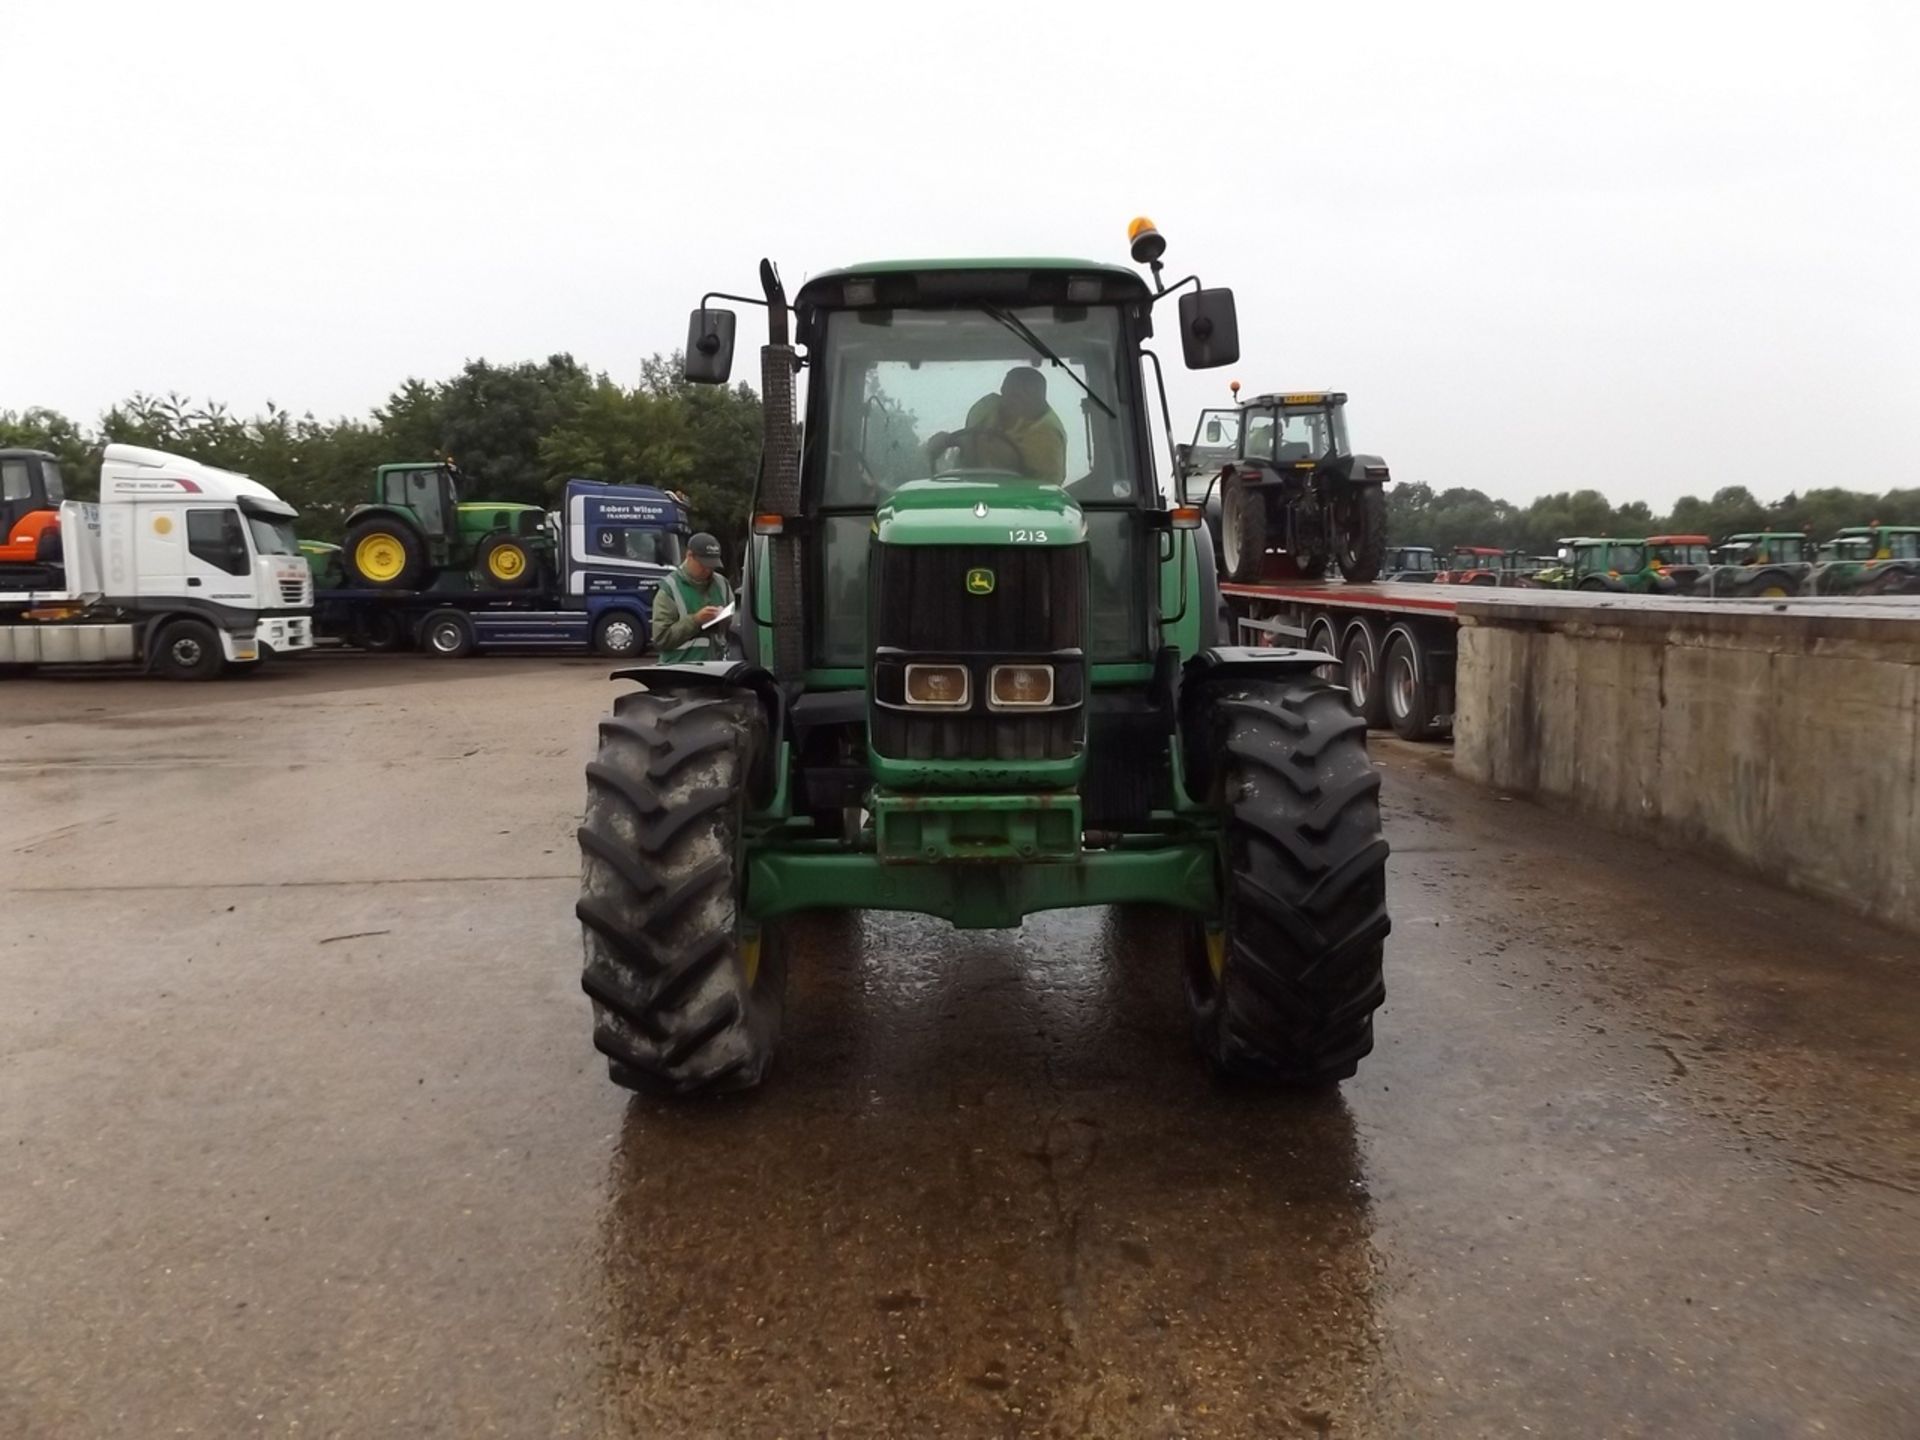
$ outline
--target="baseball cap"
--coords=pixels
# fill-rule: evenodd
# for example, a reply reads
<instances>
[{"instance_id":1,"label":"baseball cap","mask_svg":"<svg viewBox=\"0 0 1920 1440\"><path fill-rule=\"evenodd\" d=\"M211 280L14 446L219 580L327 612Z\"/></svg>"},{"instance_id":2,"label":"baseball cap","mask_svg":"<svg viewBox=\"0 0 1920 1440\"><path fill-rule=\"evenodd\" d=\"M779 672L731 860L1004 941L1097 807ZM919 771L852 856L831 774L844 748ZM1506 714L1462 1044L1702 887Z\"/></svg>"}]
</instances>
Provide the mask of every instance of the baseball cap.
<instances>
[{"instance_id":1,"label":"baseball cap","mask_svg":"<svg viewBox=\"0 0 1920 1440\"><path fill-rule=\"evenodd\" d=\"M723 553L717 539L709 533L699 532L691 536L687 544L687 553L713 568L723 568Z\"/></svg>"}]
</instances>

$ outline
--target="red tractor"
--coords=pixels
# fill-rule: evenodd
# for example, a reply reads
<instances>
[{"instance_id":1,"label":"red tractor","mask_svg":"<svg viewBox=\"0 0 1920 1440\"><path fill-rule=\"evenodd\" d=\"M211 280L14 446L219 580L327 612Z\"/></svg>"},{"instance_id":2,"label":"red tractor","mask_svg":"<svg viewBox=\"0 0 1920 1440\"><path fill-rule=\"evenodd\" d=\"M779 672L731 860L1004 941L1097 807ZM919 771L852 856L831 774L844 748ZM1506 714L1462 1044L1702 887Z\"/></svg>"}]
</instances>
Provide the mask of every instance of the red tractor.
<instances>
[{"instance_id":1,"label":"red tractor","mask_svg":"<svg viewBox=\"0 0 1920 1440\"><path fill-rule=\"evenodd\" d=\"M43 589L58 584L60 567L59 510L65 494L56 457L43 451L24 449L0 449L0 589Z\"/></svg>"},{"instance_id":2,"label":"red tractor","mask_svg":"<svg viewBox=\"0 0 1920 1440\"><path fill-rule=\"evenodd\" d=\"M1436 577L1437 583L1488 586L1513 585L1521 575L1520 562L1524 558L1517 553L1491 547L1456 546L1450 554L1446 565Z\"/></svg>"}]
</instances>

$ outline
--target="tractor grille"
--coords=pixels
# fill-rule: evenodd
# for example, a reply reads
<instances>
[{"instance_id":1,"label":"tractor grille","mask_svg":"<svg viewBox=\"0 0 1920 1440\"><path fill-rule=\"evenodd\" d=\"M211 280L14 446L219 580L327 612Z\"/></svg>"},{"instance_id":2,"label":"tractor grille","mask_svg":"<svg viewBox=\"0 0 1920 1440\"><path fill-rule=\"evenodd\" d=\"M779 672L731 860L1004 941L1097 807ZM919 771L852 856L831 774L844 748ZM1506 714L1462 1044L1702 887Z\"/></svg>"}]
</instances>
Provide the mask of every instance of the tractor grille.
<instances>
[{"instance_id":1,"label":"tractor grille","mask_svg":"<svg viewBox=\"0 0 1920 1440\"><path fill-rule=\"evenodd\" d=\"M876 654L870 737L876 750L889 758L916 760L1028 761L1072 758L1083 748L1087 571L1086 547L892 546L875 543L872 548L869 634ZM950 660L968 665L974 674L973 708L962 712L916 712L892 708L886 702L899 700L899 670L906 660ZM1037 713L992 711L986 705L987 675L993 662L1029 658L1054 665L1057 708ZM970 593L967 576L977 569L993 573L992 593Z\"/></svg>"}]
</instances>

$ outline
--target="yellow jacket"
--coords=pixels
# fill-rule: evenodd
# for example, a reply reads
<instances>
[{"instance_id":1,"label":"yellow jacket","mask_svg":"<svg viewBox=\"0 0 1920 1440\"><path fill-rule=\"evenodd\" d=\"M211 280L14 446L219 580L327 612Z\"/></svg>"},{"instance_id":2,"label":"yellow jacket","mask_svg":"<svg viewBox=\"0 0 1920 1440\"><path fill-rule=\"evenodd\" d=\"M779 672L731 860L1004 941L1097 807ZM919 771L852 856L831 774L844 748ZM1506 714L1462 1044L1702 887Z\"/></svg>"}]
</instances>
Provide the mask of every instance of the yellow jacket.
<instances>
[{"instance_id":1,"label":"yellow jacket","mask_svg":"<svg viewBox=\"0 0 1920 1440\"><path fill-rule=\"evenodd\" d=\"M1050 407L1039 418L1001 422L1001 395L994 393L982 397L969 411L966 423L969 428L993 429L1007 436L1021 456L1023 472L1028 478L1064 485L1066 438L1064 425Z\"/></svg>"}]
</instances>

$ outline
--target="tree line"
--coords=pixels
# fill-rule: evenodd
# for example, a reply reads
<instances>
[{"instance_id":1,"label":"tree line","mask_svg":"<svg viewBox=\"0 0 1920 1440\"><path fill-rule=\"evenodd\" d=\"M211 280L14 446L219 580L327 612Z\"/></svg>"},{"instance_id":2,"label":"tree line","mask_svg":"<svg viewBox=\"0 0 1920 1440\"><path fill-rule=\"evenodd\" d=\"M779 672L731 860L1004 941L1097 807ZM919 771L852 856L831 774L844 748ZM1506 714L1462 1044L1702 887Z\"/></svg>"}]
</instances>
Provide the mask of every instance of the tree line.
<instances>
[{"instance_id":1,"label":"tree line","mask_svg":"<svg viewBox=\"0 0 1920 1440\"><path fill-rule=\"evenodd\" d=\"M407 380L366 417L322 420L269 403L264 413L243 419L218 403L138 394L110 409L90 427L51 410L0 411L0 446L31 446L56 453L77 499L96 495L101 446L110 441L164 449L253 476L301 510L303 536L338 541L351 508L369 499L376 465L451 457L471 479L468 498L555 505L567 476L654 485L687 493L695 522L731 546L744 531L758 459L760 401L751 386L692 386L681 377L679 356L652 356L631 386L586 369L565 353L504 366L477 359L445 381ZM1616 506L1595 489L1550 493L1520 506L1463 486L1439 489L1414 480L1390 488L1389 534L1395 544L1486 545L1546 555L1561 536L1700 533L1715 537L1752 530L1806 530L1823 539L1842 526L1867 523L1920 524L1920 489L1894 489L1878 494L1819 486L1764 504L1742 485L1721 487L1708 498L1685 496L1664 516L1638 500Z\"/></svg>"},{"instance_id":2,"label":"tree line","mask_svg":"<svg viewBox=\"0 0 1920 1440\"><path fill-rule=\"evenodd\" d=\"M1534 554L1552 554L1559 538L1584 535L1638 538L1656 534L1703 534L1717 540L1730 534L1759 531L1804 531L1823 541L1841 527L1874 522L1920 525L1920 488L1892 489L1879 494L1818 486L1764 504L1743 485L1724 486L1707 498L1684 496L1664 515L1639 500L1615 506L1600 492L1590 489L1541 495L1524 506L1492 498L1477 489L1452 487L1438 491L1421 482L1402 482L1389 490L1389 534L1394 545L1429 545L1442 552L1459 545L1491 546Z\"/></svg>"},{"instance_id":3,"label":"tree line","mask_svg":"<svg viewBox=\"0 0 1920 1440\"><path fill-rule=\"evenodd\" d=\"M59 456L73 498L96 498L102 446L110 442L149 446L243 473L266 485L299 510L302 537L340 541L348 512L371 499L378 464L451 458L469 478L463 498L557 506L566 477L649 484L687 494L695 526L711 529L730 545L744 530L758 458L760 427L758 397L749 386L695 386L681 378L679 355L651 357L632 386L584 369L569 354L556 354L543 361L501 365L475 359L446 381L407 380L365 418L320 419L272 404L255 417L236 417L224 404L139 394L111 408L91 428L47 408L0 412L0 445L39 448Z\"/></svg>"}]
</instances>

